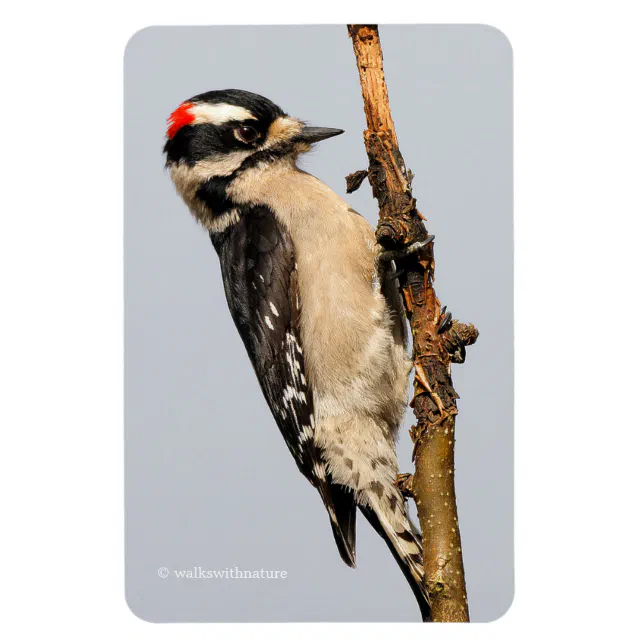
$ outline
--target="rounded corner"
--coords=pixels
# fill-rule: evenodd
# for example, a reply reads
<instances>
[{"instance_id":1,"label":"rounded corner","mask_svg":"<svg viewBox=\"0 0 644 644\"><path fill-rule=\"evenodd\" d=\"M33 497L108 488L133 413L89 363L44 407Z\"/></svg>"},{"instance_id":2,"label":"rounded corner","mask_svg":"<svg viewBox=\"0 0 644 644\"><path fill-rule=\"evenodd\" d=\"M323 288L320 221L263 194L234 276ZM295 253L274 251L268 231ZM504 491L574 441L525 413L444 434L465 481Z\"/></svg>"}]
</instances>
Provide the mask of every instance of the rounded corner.
<instances>
[{"instance_id":1,"label":"rounded corner","mask_svg":"<svg viewBox=\"0 0 644 644\"><path fill-rule=\"evenodd\" d=\"M132 615L139 620L145 623L150 624L157 624L161 622L147 617L136 609L128 593L126 588L123 597L125 603L127 608Z\"/></svg>"},{"instance_id":2,"label":"rounded corner","mask_svg":"<svg viewBox=\"0 0 644 644\"><path fill-rule=\"evenodd\" d=\"M137 41L141 35L149 31L158 28L154 25L148 25L138 29L133 33L129 37L124 46L123 51L123 59L126 63L128 56L129 51L131 48L133 43Z\"/></svg>"},{"instance_id":3,"label":"rounded corner","mask_svg":"<svg viewBox=\"0 0 644 644\"><path fill-rule=\"evenodd\" d=\"M512 43L510 39L506 33L501 29L497 26L486 23L478 23L477 27L478 26L495 34L501 37L501 39L508 48L512 59L514 56L514 51Z\"/></svg>"},{"instance_id":4,"label":"rounded corner","mask_svg":"<svg viewBox=\"0 0 644 644\"><path fill-rule=\"evenodd\" d=\"M493 619L487 622L488 624L492 624L501 620L505 618L512 608L515 601L516 589L513 583L512 587L510 599L509 603L507 605L499 615Z\"/></svg>"}]
</instances>

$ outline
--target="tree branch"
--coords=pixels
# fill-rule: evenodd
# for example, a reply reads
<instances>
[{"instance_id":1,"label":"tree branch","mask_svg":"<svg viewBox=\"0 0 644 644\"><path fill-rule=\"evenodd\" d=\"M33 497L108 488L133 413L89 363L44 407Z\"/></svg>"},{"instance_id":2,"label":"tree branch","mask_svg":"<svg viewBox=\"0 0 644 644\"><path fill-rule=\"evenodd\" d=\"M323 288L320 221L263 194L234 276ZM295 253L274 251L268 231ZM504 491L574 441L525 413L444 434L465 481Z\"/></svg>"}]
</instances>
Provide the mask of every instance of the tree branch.
<instances>
[{"instance_id":1,"label":"tree branch","mask_svg":"<svg viewBox=\"0 0 644 644\"><path fill-rule=\"evenodd\" d=\"M476 342L479 333L474 326L450 320L452 315L443 310L433 287L434 275L433 242L396 263L400 271L399 282L412 332L415 373L413 407L417 422L409 431L414 444L413 458L416 468L414 476L401 475L400 488L415 499L423 538L425 581L430 597L432 622L468 622L469 616L454 484L454 449L457 394L452 385L451 363L464 362L465 347ZM428 235L411 190L413 175L406 167L399 149L388 98L379 34L377 25L348 25L360 77L367 125L364 140L369 162L368 177L379 206L379 221L376 232L377 240L384 249L395 250L426 239ZM365 176L359 172L347 177L347 189L357 190Z\"/></svg>"}]
</instances>

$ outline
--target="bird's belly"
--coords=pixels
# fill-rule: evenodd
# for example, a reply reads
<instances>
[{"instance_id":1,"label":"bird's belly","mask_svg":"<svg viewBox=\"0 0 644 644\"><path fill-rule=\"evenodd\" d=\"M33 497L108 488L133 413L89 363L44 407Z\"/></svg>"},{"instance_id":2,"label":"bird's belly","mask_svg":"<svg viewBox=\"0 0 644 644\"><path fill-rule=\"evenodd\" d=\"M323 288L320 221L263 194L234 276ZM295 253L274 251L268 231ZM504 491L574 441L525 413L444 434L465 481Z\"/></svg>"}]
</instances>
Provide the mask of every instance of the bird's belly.
<instances>
[{"instance_id":1,"label":"bird's belly","mask_svg":"<svg viewBox=\"0 0 644 644\"><path fill-rule=\"evenodd\" d=\"M311 274L311 284L302 289L305 294L302 298L302 339L307 371L316 399L316 408L319 414L325 416L361 412L378 414L393 421L400 413L400 404L405 405L407 394L408 357L403 346L394 342L391 317L384 298L370 281L356 279L357 272L350 277L329 267L322 267L326 269Z\"/></svg>"}]
</instances>

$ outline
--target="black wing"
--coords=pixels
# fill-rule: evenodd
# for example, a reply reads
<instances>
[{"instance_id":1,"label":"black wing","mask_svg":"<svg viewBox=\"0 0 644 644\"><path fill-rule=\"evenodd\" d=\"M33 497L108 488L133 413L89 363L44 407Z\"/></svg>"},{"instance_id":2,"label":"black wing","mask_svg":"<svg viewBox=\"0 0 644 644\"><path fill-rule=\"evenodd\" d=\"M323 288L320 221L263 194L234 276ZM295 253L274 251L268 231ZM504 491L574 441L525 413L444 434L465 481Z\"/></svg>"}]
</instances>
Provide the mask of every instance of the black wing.
<instances>
[{"instance_id":1,"label":"black wing","mask_svg":"<svg viewBox=\"0 0 644 644\"><path fill-rule=\"evenodd\" d=\"M298 326L299 304L295 250L289 234L267 207L257 207L240 210L240 221L223 232L210 235L220 258L224 287L230 311L250 358L262 390L277 424L301 472L319 491L330 516L335 539L342 557L348 565L355 566L355 503L352 494L333 484L328 479L321 452L314 444L315 423L312 392L306 378L304 359Z\"/></svg>"}]
</instances>

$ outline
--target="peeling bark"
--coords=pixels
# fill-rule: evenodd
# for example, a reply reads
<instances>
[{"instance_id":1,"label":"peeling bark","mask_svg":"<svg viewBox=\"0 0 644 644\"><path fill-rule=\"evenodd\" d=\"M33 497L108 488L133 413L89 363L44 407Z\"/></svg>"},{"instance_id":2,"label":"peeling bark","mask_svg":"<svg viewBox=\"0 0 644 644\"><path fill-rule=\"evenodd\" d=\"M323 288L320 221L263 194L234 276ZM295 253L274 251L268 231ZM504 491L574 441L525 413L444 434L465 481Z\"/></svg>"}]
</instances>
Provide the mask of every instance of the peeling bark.
<instances>
[{"instance_id":1,"label":"peeling bark","mask_svg":"<svg viewBox=\"0 0 644 644\"><path fill-rule=\"evenodd\" d=\"M404 494L415 498L422 534L426 585L430 596L432 622L468 622L469 616L454 484L454 445L458 395L452 385L451 364L465 361L465 347L476 342L479 333L473 325L460 323L444 311L434 289L433 241L418 252L397 262L399 282L412 332L415 373L413 407L417 421L410 431L414 446L413 455L416 471L413 476L401 475L398 482ZM379 33L376 25L348 25L349 34L352 40L361 84L367 125L364 140L369 162L367 175L379 208L379 221L376 232L377 241L385 250L399 250L415 242L427 240L428 234L411 189L413 175L406 167L399 148L391 113L384 73ZM364 170L347 177L347 191L357 190L364 179Z\"/></svg>"}]
</instances>

